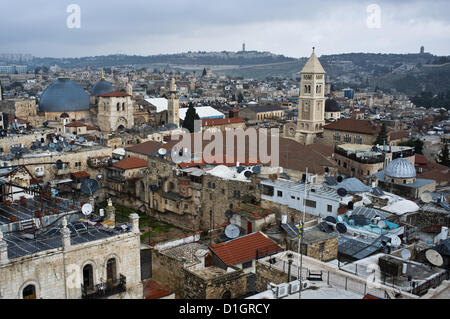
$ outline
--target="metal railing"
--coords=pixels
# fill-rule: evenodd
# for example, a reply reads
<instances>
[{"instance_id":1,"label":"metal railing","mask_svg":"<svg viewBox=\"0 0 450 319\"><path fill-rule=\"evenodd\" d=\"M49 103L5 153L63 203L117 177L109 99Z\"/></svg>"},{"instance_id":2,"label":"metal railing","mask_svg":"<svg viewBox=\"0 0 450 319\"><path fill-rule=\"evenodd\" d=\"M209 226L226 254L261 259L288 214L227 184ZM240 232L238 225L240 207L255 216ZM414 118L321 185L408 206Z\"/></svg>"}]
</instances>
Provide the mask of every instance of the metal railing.
<instances>
[{"instance_id":1,"label":"metal railing","mask_svg":"<svg viewBox=\"0 0 450 319\"><path fill-rule=\"evenodd\" d=\"M119 279L109 282L104 283L102 282L98 284L93 287L84 286L82 283L81 287L82 295L82 299L97 299L106 298L126 291L126 277L120 273Z\"/></svg>"}]
</instances>

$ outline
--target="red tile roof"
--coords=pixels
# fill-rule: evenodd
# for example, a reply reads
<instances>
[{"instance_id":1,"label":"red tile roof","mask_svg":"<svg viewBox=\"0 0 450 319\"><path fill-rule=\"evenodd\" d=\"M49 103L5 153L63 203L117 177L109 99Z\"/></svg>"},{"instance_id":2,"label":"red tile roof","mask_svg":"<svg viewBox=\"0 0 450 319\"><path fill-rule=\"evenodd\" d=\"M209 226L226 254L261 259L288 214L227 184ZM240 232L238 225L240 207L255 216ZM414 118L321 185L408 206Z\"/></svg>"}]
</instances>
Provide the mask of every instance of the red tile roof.
<instances>
[{"instance_id":1,"label":"red tile roof","mask_svg":"<svg viewBox=\"0 0 450 319\"><path fill-rule=\"evenodd\" d=\"M245 262L267 255L284 250L261 232L251 234L227 242L209 246L212 252L227 265L234 265ZM258 256L256 255L258 250Z\"/></svg>"},{"instance_id":2,"label":"red tile roof","mask_svg":"<svg viewBox=\"0 0 450 319\"><path fill-rule=\"evenodd\" d=\"M85 171L81 171L81 172L72 173L71 175L75 178L90 177L90 174Z\"/></svg>"},{"instance_id":3,"label":"red tile roof","mask_svg":"<svg viewBox=\"0 0 450 319\"><path fill-rule=\"evenodd\" d=\"M158 299L171 295L172 293L164 287L155 282L151 280L149 281L148 281L144 288L144 295L145 299Z\"/></svg>"},{"instance_id":4,"label":"red tile roof","mask_svg":"<svg viewBox=\"0 0 450 319\"><path fill-rule=\"evenodd\" d=\"M102 97L125 97L132 96L127 93L119 91L111 91L113 92L111 92L106 93L98 96Z\"/></svg>"},{"instance_id":5,"label":"red tile roof","mask_svg":"<svg viewBox=\"0 0 450 319\"><path fill-rule=\"evenodd\" d=\"M132 158L127 158L113 164L112 166L123 170L133 169L138 168L147 167L147 161L137 158L130 157Z\"/></svg>"},{"instance_id":6,"label":"red tile roof","mask_svg":"<svg viewBox=\"0 0 450 319\"><path fill-rule=\"evenodd\" d=\"M84 123L80 121L74 121L68 124L64 126L66 127L84 127L88 126Z\"/></svg>"},{"instance_id":7,"label":"red tile roof","mask_svg":"<svg viewBox=\"0 0 450 319\"><path fill-rule=\"evenodd\" d=\"M324 129L333 130L344 131L364 134L368 134L372 135L377 134L378 131L376 126L371 122L367 120L345 119L340 120L326 125L325 124Z\"/></svg>"},{"instance_id":8,"label":"red tile roof","mask_svg":"<svg viewBox=\"0 0 450 319\"><path fill-rule=\"evenodd\" d=\"M388 135L390 135L390 139L391 141L409 137L409 131L394 131L396 132L392 132Z\"/></svg>"},{"instance_id":9,"label":"red tile roof","mask_svg":"<svg viewBox=\"0 0 450 319\"><path fill-rule=\"evenodd\" d=\"M217 126L230 124L245 123L245 120L239 117L235 117L233 118L213 119L202 119L202 126L204 127Z\"/></svg>"},{"instance_id":10,"label":"red tile roof","mask_svg":"<svg viewBox=\"0 0 450 319\"><path fill-rule=\"evenodd\" d=\"M367 294L362 298L365 299L382 299L382 298L369 294Z\"/></svg>"}]
</instances>

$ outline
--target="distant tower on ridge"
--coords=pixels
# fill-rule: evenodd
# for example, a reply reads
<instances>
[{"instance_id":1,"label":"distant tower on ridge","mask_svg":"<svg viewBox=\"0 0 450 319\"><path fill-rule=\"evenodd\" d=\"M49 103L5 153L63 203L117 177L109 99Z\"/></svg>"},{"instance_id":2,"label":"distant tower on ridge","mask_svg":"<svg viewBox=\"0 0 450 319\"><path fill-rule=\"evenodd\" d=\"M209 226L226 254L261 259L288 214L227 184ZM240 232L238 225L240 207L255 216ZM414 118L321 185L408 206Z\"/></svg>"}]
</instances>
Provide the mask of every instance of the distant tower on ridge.
<instances>
[{"instance_id":1,"label":"distant tower on ridge","mask_svg":"<svg viewBox=\"0 0 450 319\"><path fill-rule=\"evenodd\" d=\"M242 51L245 52L246 50L246 48L245 41L242 46Z\"/></svg>"},{"instance_id":2,"label":"distant tower on ridge","mask_svg":"<svg viewBox=\"0 0 450 319\"><path fill-rule=\"evenodd\" d=\"M424 54L425 53L425 49L424 46L421 46L420 50L420 54Z\"/></svg>"}]
</instances>

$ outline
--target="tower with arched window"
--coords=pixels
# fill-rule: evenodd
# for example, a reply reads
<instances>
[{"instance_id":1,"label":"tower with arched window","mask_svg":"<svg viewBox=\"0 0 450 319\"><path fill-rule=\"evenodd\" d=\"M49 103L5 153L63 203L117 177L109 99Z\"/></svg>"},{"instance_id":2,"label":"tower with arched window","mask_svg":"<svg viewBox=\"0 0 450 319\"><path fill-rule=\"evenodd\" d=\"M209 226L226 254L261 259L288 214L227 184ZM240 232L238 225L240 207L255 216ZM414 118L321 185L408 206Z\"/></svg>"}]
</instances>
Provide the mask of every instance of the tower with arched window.
<instances>
[{"instance_id":1,"label":"tower with arched window","mask_svg":"<svg viewBox=\"0 0 450 319\"><path fill-rule=\"evenodd\" d=\"M323 133L323 126L325 123L324 115L325 99L325 75L326 73L316 55L315 56L314 47L312 54L301 72L300 90L297 125L296 139L303 142L307 145L313 143L318 134Z\"/></svg>"},{"instance_id":2,"label":"tower with arched window","mask_svg":"<svg viewBox=\"0 0 450 319\"><path fill-rule=\"evenodd\" d=\"M179 128L179 99L175 82L175 78L171 78L168 99L168 104L167 123L177 125Z\"/></svg>"}]
</instances>

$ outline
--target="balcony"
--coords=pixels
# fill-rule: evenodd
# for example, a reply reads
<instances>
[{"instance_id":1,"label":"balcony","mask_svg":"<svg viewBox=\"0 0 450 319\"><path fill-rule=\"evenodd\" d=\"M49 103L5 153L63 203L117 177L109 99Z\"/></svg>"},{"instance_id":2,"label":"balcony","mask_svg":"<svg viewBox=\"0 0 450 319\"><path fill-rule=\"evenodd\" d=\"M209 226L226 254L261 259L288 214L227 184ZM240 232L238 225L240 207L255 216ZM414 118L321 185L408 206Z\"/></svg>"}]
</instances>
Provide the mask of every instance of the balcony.
<instances>
[{"instance_id":1,"label":"balcony","mask_svg":"<svg viewBox=\"0 0 450 319\"><path fill-rule=\"evenodd\" d=\"M111 282L97 284L94 288L85 287L81 284L82 295L82 299L100 299L109 297L118 294L122 293L126 291L126 277L123 275L121 273L119 278Z\"/></svg>"}]
</instances>

